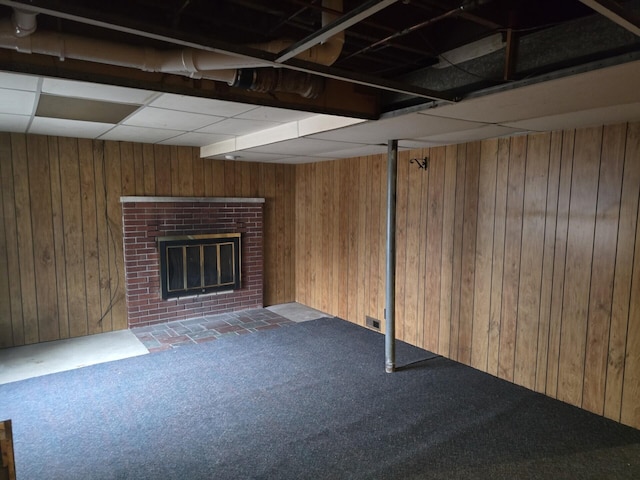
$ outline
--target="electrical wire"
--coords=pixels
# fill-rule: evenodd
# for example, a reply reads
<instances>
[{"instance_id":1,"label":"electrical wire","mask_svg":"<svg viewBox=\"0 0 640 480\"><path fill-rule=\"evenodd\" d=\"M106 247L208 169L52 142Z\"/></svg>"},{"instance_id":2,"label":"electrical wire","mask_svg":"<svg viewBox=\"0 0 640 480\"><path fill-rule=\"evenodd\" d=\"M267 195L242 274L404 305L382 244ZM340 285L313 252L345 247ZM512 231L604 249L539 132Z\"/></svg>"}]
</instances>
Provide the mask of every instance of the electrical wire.
<instances>
[{"instance_id":1,"label":"electrical wire","mask_svg":"<svg viewBox=\"0 0 640 480\"><path fill-rule=\"evenodd\" d=\"M101 328L103 321L112 310L120 287L120 275L117 258L117 252L115 239L115 235L111 226L108 214L108 201L106 177L106 163L104 155L104 142L103 142L101 151L102 155L101 163L102 171L102 182L105 205L104 210L104 215L110 240L111 240L113 251L113 255L116 277L116 284L115 288L111 293L108 305L106 307L105 311L97 322L97 323Z\"/></svg>"}]
</instances>

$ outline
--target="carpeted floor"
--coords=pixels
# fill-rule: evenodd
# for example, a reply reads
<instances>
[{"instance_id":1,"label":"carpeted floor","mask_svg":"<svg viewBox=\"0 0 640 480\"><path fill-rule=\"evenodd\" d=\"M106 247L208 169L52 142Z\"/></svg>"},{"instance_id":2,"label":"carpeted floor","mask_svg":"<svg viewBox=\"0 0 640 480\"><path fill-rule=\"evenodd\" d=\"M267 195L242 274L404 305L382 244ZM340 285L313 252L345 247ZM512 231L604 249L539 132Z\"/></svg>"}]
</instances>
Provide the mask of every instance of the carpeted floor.
<instances>
[{"instance_id":1,"label":"carpeted floor","mask_svg":"<svg viewBox=\"0 0 640 480\"><path fill-rule=\"evenodd\" d=\"M216 341L69 371L0 386L0 418L12 418L18 480L65 479L483 479L640 479L640 432L542 396L400 342L397 349L398 365L410 365L394 374L384 374L384 337L338 319L322 319L249 335L224 337Z\"/></svg>"}]
</instances>

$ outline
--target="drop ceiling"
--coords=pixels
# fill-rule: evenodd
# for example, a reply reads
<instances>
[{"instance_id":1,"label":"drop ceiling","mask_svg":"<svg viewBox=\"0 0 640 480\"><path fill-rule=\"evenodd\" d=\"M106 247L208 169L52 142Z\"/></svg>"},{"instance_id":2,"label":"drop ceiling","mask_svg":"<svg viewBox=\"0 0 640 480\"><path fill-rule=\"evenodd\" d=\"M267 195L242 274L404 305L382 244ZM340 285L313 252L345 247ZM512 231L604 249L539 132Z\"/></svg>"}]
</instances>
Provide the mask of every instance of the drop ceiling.
<instances>
[{"instance_id":1,"label":"drop ceiling","mask_svg":"<svg viewBox=\"0 0 640 480\"><path fill-rule=\"evenodd\" d=\"M307 73L321 76L326 82L323 93L316 99L304 99L292 94L245 92L221 82L106 68L87 61L64 60L0 48L0 131L199 147L203 157L266 162L301 163L384 153L389 139L398 139L400 148L420 148L532 132L640 120L640 39L631 29L577 1L553 2L459 1L397 1L346 29L344 47L335 65L309 67ZM223 43L227 50L280 36L302 39L321 31L319 11L324 2L291 0L264 3L249 0L216 2L219 11L213 12L209 1L63 2L48 1L0 2L0 21L7 22L15 5L39 10L38 28L150 48L173 48L189 42L218 51ZM640 1L619 2L625 17L635 20ZM380 2L344 1L344 15ZM305 70L307 65L293 59L283 62L281 69ZM601 35L588 45L579 37L591 38L596 30ZM541 49L550 42L557 46L558 53ZM100 110L100 118L89 115ZM508 53L517 46L521 52Z\"/></svg>"}]
</instances>

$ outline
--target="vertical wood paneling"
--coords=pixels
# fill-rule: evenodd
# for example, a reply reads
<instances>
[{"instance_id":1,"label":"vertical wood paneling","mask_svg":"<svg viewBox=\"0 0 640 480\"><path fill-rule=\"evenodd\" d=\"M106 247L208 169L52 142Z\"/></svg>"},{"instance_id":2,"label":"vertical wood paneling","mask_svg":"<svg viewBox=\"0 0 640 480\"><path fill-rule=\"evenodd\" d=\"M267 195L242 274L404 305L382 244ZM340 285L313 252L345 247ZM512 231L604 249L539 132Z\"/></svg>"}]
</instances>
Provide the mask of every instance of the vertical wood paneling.
<instances>
[{"instance_id":1,"label":"vertical wood paneling","mask_svg":"<svg viewBox=\"0 0 640 480\"><path fill-rule=\"evenodd\" d=\"M204 160L199 155L199 150L195 148L191 148L192 166L192 171L193 185L192 196L199 197L205 197L204 172ZM239 195L241 196L249 197L248 189L243 184L243 192Z\"/></svg>"},{"instance_id":2,"label":"vertical wood paneling","mask_svg":"<svg viewBox=\"0 0 640 480\"><path fill-rule=\"evenodd\" d=\"M406 278L405 283L404 330L403 340L409 343L417 344L418 302L419 291L418 286L418 278L420 254L421 249L420 238L421 194L421 190L423 173L413 168L408 171L408 199L406 229L406 253L405 272Z\"/></svg>"},{"instance_id":3,"label":"vertical wood paneling","mask_svg":"<svg viewBox=\"0 0 640 480\"><path fill-rule=\"evenodd\" d=\"M619 211L620 206L626 132L626 125L604 127L600 169L594 243L589 300L583 393L583 408L602 414L604 409L604 395L606 376L606 367L611 315Z\"/></svg>"},{"instance_id":4,"label":"vertical wood paneling","mask_svg":"<svg viewBox=\"0 0 640 480\"><path fill-rule=\"evenodd\" d=\"M458 340L458 361L467 364L471 364L471 357L473 321L475 271L476 242L478 218L478 195L480 160L480 142L474 142L467 145L464 212L462 250L461 294L460 305L460 322Z\"/></svg>"},{"instance_id":5,"label":"vertical wood paneling","mask_svg":"<svg viewBox=\"0 0 640 480\"><path fill-rule=\"evenodd\" d=\"M113 330L127 328L124 268L124 258L122 240L123 236L122 227L122 213L120 203L120 198L123 194L122 185L122 144L111 142L105 142L105 149L107 204L107 218L109 238L110 264L109 263L111 296L110 301L112 316ZM170 183L166 187L170 190Z\"/></svg>"},{"instance_id":6,"label":"vertical wood paneling","mask_svg":"<svg viewBox=\"0 0 640 480\"><path fill-rule=\"evenodd\" d=\"M584 376L584 366L591 272L596 206L598 183L602 133L602 127L576 130L574 157L580 158L580 162L574 162L572 179L570 208L567 241L567 249L565 277L571 281L565 281L558 379L558 398L574 405L581 405Z\"/></svg>"},{"instance_id":7,"label":"vertical wood paneling","mask_svg":"<svg viewBox=\"0 0 640 480\"><path fill-rule=\"evenodd\" d=\"M348 231L349 240L348 279L348 317L352 322L356 322L359 317L358 305L358 298L360 294L358 287L359 269L362 268L359 262L360 259L358 254L360 245L358 236L359 230L358 220L359 218L359 207L360 199L359 182L353 179L354 171L357 172L357 160L350 160L346 162L350 180L348 187L350 191L347 208L349 216ZM306 259L313 253L307 249ZM303 239L306 248L308 240ZM300 239L295 242L300 245ZM295 289L299 288L299 282ZM309 168L308 172L313 172Z\"/></svg>"},{"instance_id":8,"label":"vertical wood paneling","mask_svg":"<svg viewBox=\"0 0 640 480\"><path fill-rule=\"evenodd\" d=\"M507 212L505 228L505 241L503 266L504 270L502 282L502 304L499 351L498 376L509 381L513 380L515 361L515 347L517 331L518 306L523 214L524 188L526 157L527 137L513 137L511 141L511 146L507 190Z\"/></svg>"},{"instance_id":9,"label":"vertical wood paneling","mask_svg":"<svg viewBox=\"0 0 640 480\"><path fill-rule=\"evenodd\" d=\"M295 275L295 167L290 165L271 165L265 168L261 164L225 162L199 159L198 149L178 147L0 133L0 210L2 214L0 227L0 348L127 328L120 196L143 195L223 196L227 191L244 197L266 196L265 259L264 281L267 286L263 301L267 305L294 301ZM337 304L339 290L335 289L327 297ZM341 199L336 196L334 202L336 209Z\"/></svg>"},{"instance_id":10,"label":"vertical wood paneling","mask_svg":"<svg viewBox=\"0 0 640 480\"><path fill-rule=\"evenodd\" d=\"M33 239L33 251L35 264L36 300L37 307L38 339L43 342L59 338L58 323L58 299L56 290L55 257L54 244L50 241L53 237L53 215L51 205L51 178L47 139L43 136L33 136L28 139L27 148L30 196L32 209L31 216L32 229L35 233Z\"/></svg>"},{"instance_id":11,"label":"vertical wood paneling","mask_svg":"<svg viewBox=\"0 0 640 480\"><path fill-rule=\"evenodd\" d=\"M62 198L58 141L57 137L50 137L48 142L51 179L51 198L53 229L53 241L55 252L55 264L56 276L55 287L57 295L58 319L58 338L69 338L69 320L67 300L68 296L66 277L65 250L64 239L64 220L62 212Z\"/></svg>"},{"instance_id":12,"label":"vertical wood paneling","mask_svg":"<svg viewBox=\"0 0 640 480\"><path fill-rule=\"evenodd\" d=\"M105 175L106 171L104 147L104 141L93 141L93 152L95 183L96 218L98 250L99 277L100 315L96 323L100 331L113 331L113 321L110 307L111 295L110 280L111 276L110 265L109 233L107 215L107 192ZM154 150L151 145L151 149L144 148L147 155ZM151 184L155 192L155 182L153 178ZM145 176L145 190L149 183ZM145 167L145 172L154 170Z\"/></svg>"},{"instance_id":13,"label":"vertical wood paneling","mask_svg":"<svg viewBox=\"0 0 640 480\"><path fill-rule=\"evenodd\" d=\"M621 422L640 428L640 304L640 222L636 221L635 249L632 281L631 285L628 328L626 343L626 351L621 409ZM640 124L636 123L629 130L626 153L629 160L636 163L636 169L640 155Z\"/></svg>"},{"instance_id":14,"label":"vertical wood paneling","mask_svg":"<svg viewBox=\"0 0 640 480\"><path fill-rule=\"evenodd\" d=\"M83 249L85 260L84 264L85 288L85 296L87 308L87 328L90 335L101 331L100 320L101 316L100 305L100 284L98 250L95 177L92 142L81 138L78 142L78 148L80 168L81 205L83 229ZM140 158L135 158L134 165L142 165L141 154ZM136 148L133 154L137 155L141 153L141 148ZM136 189L141 188L143 183L137 181Z\"/></svg>"},{"instance_id":15,"label":"vertical wood paneling","mask_svg":"<svg viewBox=\"0 0 640 480\"><path fill-rule=\"evenodd\" d=\"M483 142L480 159L478 199L474 291L474 304L472 325L471 366L483 370L487 369L491 300L492 264L496 191L496 177L498 146L498 140Z\"/></svg>"},{"instance_id":16,"label":"vertical wood paneling","mask_svg":"<svg viewBox=\"0 0 640 480\"><path fill-rule=\"evenodd\" d=\"M537 344L539 332L540 298L544 244L544 233L550 141L550 134L539 134L530 136L528 141L523 210L522 245L520 264L520 275L518 295L518 323L516 335L514 374L515 383L533 389L535 385Z\"/></svg>"},{"instance_id":17,"label":"vertical wood paneling","mask_svg":"<svg viewBox=\"0 0 640 480\"><path fill-rule=\"evenodd\" d=\"M558 200L558 208L555 241L553 287L551 301L550 329L548 346L547 371L547 381L546 394L552 397L557 397L561 329L563 316L562 307L564 291L566 256L572 170L573 166L573 156L575 140L575 131L564 132L563 139Z\"/></svg>"},{"instance_id":18,"label":"vertical wood paneling","mask_svg":"<svg viewBox=\"0 0 640 480\"><path fill-rule=\"evenodd\" d=\"M464 208L466 165L466 145L461 145L457 147L456 169L457 173L454 221L453 252L453 269L451 299L451 313L450 334L449 357L457 361L458 357L460 314L461 284L462 258Z\"/></svg>"},{"instance_id":19,"label":"vertical wood paneling","mask_svg":"<svg viewBox=\"0 0 640 480\"><path fill-rule=\"evenodd\" d=\"M133 145L134 173L135 195L144 195L145 187L145 181L143 150L143 144L134 143Z\"/></svg>"},{"instance_id":20,"label":"vertical wood paneling","mask_svg":"<svg viewBox=\"0 0 640 480\"><path fill-rule=\"evenodd\" d=\"M131 196L135 195L135 165L133 149L133 144L126 142L120 143L120 159L121 185L122 196ZM171 162L172 180L172 184L174 184L174 158L172 154Z\"/></svg>"},{"instance_id":21,"label":"vertical wood paneling","mask_svg":"<svg viewBox=\"0 0 640 480\"><path fill-rule=\"evenodd\" d=\"M160 196L169 196L172 194L171 189L171 150L169 146L154 145L154 156L155 160L154 164L155 184L155 195Z\"/></svg>"},{"instance_id":22,"label":"vertical wood paneling","mask_svg":"<svg viewBox=\"0 0 640 480\"><path fill-rule=\"evenodd\" d=\"M439 325L438 332L438 347L436 353L448 355L451 330L451 305L452 297L451 293L453 281L453 261L455 196L457 157L457 146L447 146L445 154L445 174L443 192L443 203L441 268ZM397 241L402 244L401 239Z\"/></svg>"},{"instance_id":23,"label":"vertical wood paneling","mask_svg":"<svg viewBox=\"0 0 640 480\"><path fill-rule=\"evenodd\" d=\"M626 144L626 150L619 219L616 258L613 288L613 298L609 338L604 412L605 416L620 421L626 346L630 306L630 292L632 279L633 265L628 259L634 258L634 247L637 243L636 228L638 216L638 200L640 193L640 164L637 160L640 155L640 122L628 125Z\"/></svg>"},{"instance_id":24,"label":"vertical wood paneling","mask_svg":"<svg viewBox=\"0 0 640 480\"><path fill-rule=\"evenodd\" d=\"M395 311L396 326L395 331L397 338L404 339L404 332L406 319L405 300L406 283L407 231L408 187L409 165L410 155L408 151L398 152L397 163L396 198L396 285L395 296L396 300Z\"/></svg>"},{"instance_id":25,"label":"vertical wood paneling","mask_svg":"<svg viewBox=\"0 0 640 480\"><path fill-rule=\"evenodd\" d=\"M547 378L547 361L549 353L550 323L551 301L553 290L553 281L556 226L558 209L558 189L562 148L562 134L555 132L551 136L549 159L549 172L547 182L547 192L545 222L545 232L540 299L540 311L538 335L536 366L536 377L535 390L544 393L546 388Z\"/></svg>"},{"instance_id":26,"label":"vertical wood paneling","mask_svg":"<svg viewBox=\"0 0 640 480\"><path fill-rule=\"evenodd\" d=\"M386 326L385 314L386 302L386 222L387 214L386 210L387 198L387 156L380 158L380 169L378 193L380 208L380 213L378 218L379 234L378 260L377 285L377 310L375 313L376 318L381 319Z\"/></svg>"},{"instance_id":27,"label":"vertical wood paneling","mask_svg":"<svg viewBox=\"0 0 640 480\"><path fill-rule=\"evenodd\" d=\"M142 156L143 178L142 182L143 184L143 191L142 195L149 196L156 196L156 175L155 168L154 145L148 144L144 144L142 147Z\"/></svg>"},{"instance_id":28,"label":"vertical wood paneling","mask_svg":"<svg viewBox=\"0 0 640 480\"><path fill-rule=\"evenodd\" d=\"M61 137L59 141L60 155L60 172L63 196L62 201L62 207L64 222L64 240L66 256L67 289L70 294L68 298L69 322L69 333L71 337L82 336L88 333L87 323L86 284L84 260L84 244L82 226L82 197L80 179L80 169L78 153L78 140Z\"/></svg>"},{"instance_id":29,"label":"vertical wood paneling","mask_svg":"<svg viewBox=\"0 0 640 480\"><path fill-rule=\"evenodd\" d=\"M33 233L31 219L32 212L30 194L27 150L25 137L17 134L13 134L11 143L12 147L15 206L16 215L18 255L22 300L24 339L25 343L33 343L39 341L39 329L37 313L37 304L34 300L37 294L36 290Z\"/></svg>"},{"instance_id":30,"label":"vertical wood paneling","mask_svg":"<svg viewBox=\"0 0 640 480\"><path fill-rule=\"evenodd\" d=\"M0 348L12 346L16 340L13 333L13 321L11 305L11 284L16 282L10 282L11 275L10 270L10 251L14 249L13 234L10 239L8 234L11 229L11 223L16 224L13 220L12 201L7 200L12 197L13 189L9 182L12 178L11 169L8 163L11 158L11 143L9 134L0 133L0 178L2 190L0 194L0 211L2 215L2 221L0 221Z\"/></svg>"},{"instance_id":31,"label":"vertical wood paneling","mask_svg":"<svg viewBox=\"0 0 640 480\"><path fill-rule=\"evenodd\" d=\"M350 238L349 231L349 214L348 203L350 195L349 186L349 171L347 162L340 162L338 168L335 169L334 183L338 186L335 208L336 213L339 217L336 234L337 242L337 248L334 248L334 272L336 272L337 279L334 283L334 289L332 293L337 304L336 310L337 314L340 318L347 318L348 314L348 292L349 284L348 277L349 269L348 267Z\"/></svg>"},{"instance_id":32,"label":"vertical wood paneling","mask_svg":"<svg viewBox=\"0 0 640 480\"><path fill-rule=\"evenodd\" d=\"M398 181L396 318L400 338L604 415L640 427L640 304L640 278L638 204L640 193L640 123L494 140L399 154ZM0 322L3 347L126 327L120 196L142 193L160 195L265 196L265 305L298 300L363 325L366 314L381 318L384 309L385 155L299 166L236 163L198 159L197 149L0 134L0 172L1 180L0 271L8 281L0 284L0 313L11 318ZM431 156L432 165L427 173L410 167L408 159ZM43 283L56 283L56 288L41 290Z\"/></svg>"},{"instance_id":33,"label":"vertical wood paneling","mask_svg":"<svg viewBox=\"0 0 640 480\"><path fill-rule=\"evenodd\" d=\"M489 327L487 353L487 372L497 377L498 373L501 323L504 262L505 235L506 219L508 176L509 171L508 167L509 163L510 145L509 139L500 139L498 143L496 172L495 211L493 227L493 247Z\"/></svg>"},{"instance_id":34,"label":"vertical wood paneling","mask_svg":"<svg viewBox=\"0 0 640 480\"><path fill-rule=\"evenodd\" d=\"M442 252L443 210L443 188L445 179L446 159L446 147L439 147L430 149L429 182L427 196L429 206L427 220L426 257L426 295L425 308L423 342L424 347L433 352L437 351L440 322L440 296Z\"/></svg>"},{"instance_id":35,"label":"vertical wood paneling","mask_svg":"<svg viewBox=\"0 0 640 480\"><path fill-rule=\"evenodd\" d=\"M427 233L427 225L429 213L428 192L430 171L415 170L413 174L420 178L420 214L415 224L419 224L418 240L419 250L418 275L416 283L417 289L417 296L416 317L414 326L417 346L424 347L425 315L426 291ZM421 159L430 156L430 152L427 148L420 152L419 158Z\"/></svg>"},{"instance_id":36,"label":"vertical wood paneling","mask_svg":"<svg viewBox=\"0 0 640 480\"><path fill-rule=\"evenodd\" d=\"M9 283L9 302L11 314L11 329L12 337L8 337L8 344L21 345L25 343L22 302L18 249L17 226L13 169L12 160L12 139L10 134L1 134L0 139L0 165L3 205L3 217L6 241L7 259L7 278L14 280Z\"/></svg>"}]
</instances>

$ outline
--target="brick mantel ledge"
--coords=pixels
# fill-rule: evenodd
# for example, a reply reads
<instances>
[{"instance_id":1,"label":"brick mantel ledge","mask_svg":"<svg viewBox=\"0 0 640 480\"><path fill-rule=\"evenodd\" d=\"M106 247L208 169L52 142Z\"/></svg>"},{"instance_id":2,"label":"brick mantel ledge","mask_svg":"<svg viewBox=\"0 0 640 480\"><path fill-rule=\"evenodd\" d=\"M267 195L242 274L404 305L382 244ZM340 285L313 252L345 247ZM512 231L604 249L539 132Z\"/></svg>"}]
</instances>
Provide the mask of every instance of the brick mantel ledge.
<instances>
[{"instance_id":1,"label":"brick mantel ledge","mask_svg":"<svg viewBox=\"0 0 640 480\"><path fill-rule=\"evenodd\" d=\"M227 197L165 197L143 196L123 196L119 198L121 203L180 203L184 202L195 203L266 203L264 198Z\"/></svg>"}]
</instances>

